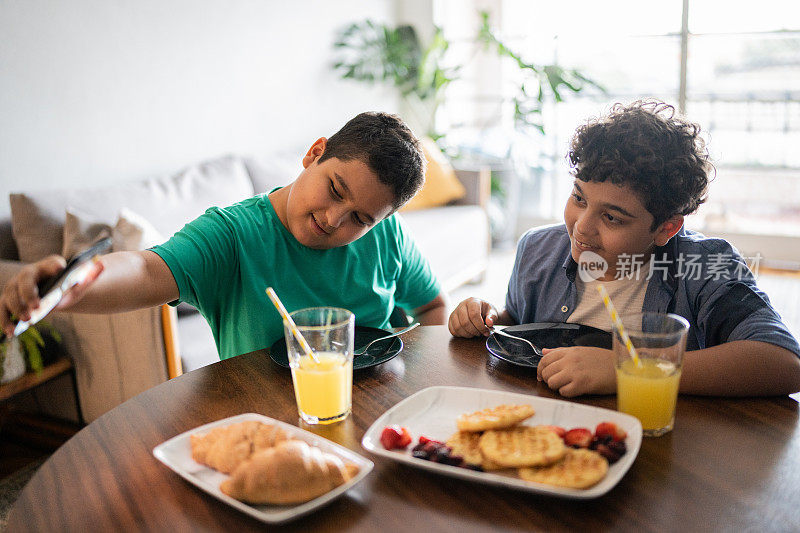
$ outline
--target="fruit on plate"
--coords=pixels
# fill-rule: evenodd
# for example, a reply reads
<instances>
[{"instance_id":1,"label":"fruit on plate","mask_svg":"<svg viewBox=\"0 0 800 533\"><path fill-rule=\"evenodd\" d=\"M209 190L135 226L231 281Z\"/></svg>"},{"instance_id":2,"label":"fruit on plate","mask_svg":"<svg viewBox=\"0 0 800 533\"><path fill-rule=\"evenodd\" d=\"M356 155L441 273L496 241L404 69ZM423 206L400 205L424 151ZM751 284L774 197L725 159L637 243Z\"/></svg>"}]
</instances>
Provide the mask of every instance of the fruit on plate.
<instances>
[{"instance_id":1,"label":"fruit on plate","mask_svg":"<svg viewBox=\"0 0 800 533\"><path fill-rule=\"evenodd\" d=\"M412 457L447 465L475 469L481 469L479 467L465 463L463 456L453 453L453 448L442 442L421 436L417 445L412 448Z\"/></svg>"},{"instance_id":2,"label":"fruit on plate","mask_svg":"<svg viewBox=\"0 0 800 533\"><path fill-rule=\"evenodd\" d=\"M627 451L627 447L624 441L616 441L607 435L599 438L596 436L589 448L596 451L608 460L609 464L612 464L619 460Z\"/></svg>"},{"instance_id":3,"label":"fruit on plate","mask_svg":"<svg viewBox=\"0 0 800 533\"><path fill-rule=\"evenodd\" d=\"M613 441L624 441L628 434L616 424L612 422L605 421L598 424L595 430L595 437L600 439L609 435Z\"/></svg>"},{"instance_id":4,"label":"fruit on plate","mask_svg":"<svg viewBox=\"0 0 800 533\"><path fill-rule=\"evenodd\" d=\"M391 425L384 428L380 437L380 441L384 448L388 450L399 449L404 449L413 441L408 431L405 427L401 427L397 425Z\"/></svg>"},{"instance_id":5,"label":"fruit on plate","mask_svg":"<svg viewBox=\"0 0 800 533\"><path fill-rule=\"evenodd\" d=\"M587 428L573 428L566 432L564 436L564 443L568 446L575 448L589 448L590 445L594 437L593 433Z\"/></svg>"},{"instance_id":6,"label":"fruit on plate","mask_svg":"<svg viewBox=\"0 0 800 533\"><path fill-rule=\"evenodd\" d=\"M411 457L445 465L509 475L511 467L521 467L516 474L523 479L554 485L577 488L589 488L605 477L609 465L618 461L627 452L626 439L628 433L615 423L608 421L599 422L593 431L585 426L568 429L562 426L546 424L526 426L518 423L522 420L513 419L510 426L505 426L501 429L489 429L484 425L507 424L510 413L526 417L534 415L532 406L516 405L502 405L462 415L457 420L458 431L444 442L421 435L410 451ZM379 439L386 450L405 449L413 440L407 429L398 425L385 426Z\"/></svg>"}]
</instances>

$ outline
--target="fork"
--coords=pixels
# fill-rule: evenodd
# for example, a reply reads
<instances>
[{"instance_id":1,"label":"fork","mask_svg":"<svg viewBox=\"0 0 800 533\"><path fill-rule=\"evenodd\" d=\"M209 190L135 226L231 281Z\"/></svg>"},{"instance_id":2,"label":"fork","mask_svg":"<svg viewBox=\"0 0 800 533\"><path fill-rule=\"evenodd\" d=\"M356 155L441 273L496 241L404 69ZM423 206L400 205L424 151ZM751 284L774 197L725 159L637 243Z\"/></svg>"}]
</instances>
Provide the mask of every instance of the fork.
<instances>
[{"instance_id":1,"label":"fork","mask_svg":"<svg viewBox=\"0 0 800 533\"><path fill-rule=\"evenodd\" d=\"M370 346L377 342L381 341L398 336L409 331L410 331L420 325L419 321L399 331L383 337L381 337L370 342L366 345L358 350L354 351L353 354L354 357L362 355L367 352Z\"/></svg>"},{"instance_id":2,"label":"fork","mask_svg":"<svg viewBox=\"0 0 800 533\"><path fill-rule=\"evenodd\" d=\"M525 343L531 348L536 355L541 357L543 355L540 349L527 339L517 336L507 332L502 329L491 326L491 331L496 334Z\"/></svg>"}]
</instances>

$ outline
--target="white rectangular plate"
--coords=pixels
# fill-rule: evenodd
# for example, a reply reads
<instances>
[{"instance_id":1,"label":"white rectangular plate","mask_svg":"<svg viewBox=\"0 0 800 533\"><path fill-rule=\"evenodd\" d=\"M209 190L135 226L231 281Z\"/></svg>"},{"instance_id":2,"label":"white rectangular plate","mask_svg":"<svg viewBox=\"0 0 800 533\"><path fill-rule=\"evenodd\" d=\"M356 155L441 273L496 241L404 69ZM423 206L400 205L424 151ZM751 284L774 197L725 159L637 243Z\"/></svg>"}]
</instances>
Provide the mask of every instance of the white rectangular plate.
<instances>
[{"instance_id":1,"label":"white rectangular plate","mask_svg":"<svg viewBox=\"0 0 800 533\"><path fill-rule=\"evenodd\" d=\"M281 523L304 515L328 503L342 494L364 478L373 469L373 462L346 448L312 433L286 423L255 413L246 413L207 424L188 431L170 439L154 448L153 453L155 457L183 478L221 501L264 522L271 523ZM294 438L301 440L326 452L339 456L343 461L357 465L360 469L357 475L344 484L308 502L296 505L252 505L241 502L221 492L218 485L229 476L194 461L191 456L190 435L206 433L214 428L244 421L257 421L267 424L278 425Z\"/></svg>"},{"instance_id":2,"label":"white rectangular plate","mask_svg":"<svg viewBox=\"0 0 800 533\"><path fill-rule=\"evenodd\" d=\"M640 448L642 436L641 424L635 417L615 411L571 402L515 393L474 388L437 386L424 389L400 402L380 416L367 431L362 440L362 446L374 454L446 475L489 484L505 486L532 492L578 499L596 498L606 493L617 484L633 463ZM532 482L497 473L473 471L469 469L441 464L412 457L410 450L421 436L444 442L457 431L456 420L458 416L503 404L529 404L535 408L535 415L524 422L525 425L558 425L568 430L577 427L586 427L593 432L597 424L604 421L614 422L627 432L626 445L627 451L616 464L610 465L607 475L597 484L587 489L564 488ZM395 424L406 427L412 436L413 442L407 450L387 450L380 444L380 435L384 427Z\"/></svg>"}]
</instances>

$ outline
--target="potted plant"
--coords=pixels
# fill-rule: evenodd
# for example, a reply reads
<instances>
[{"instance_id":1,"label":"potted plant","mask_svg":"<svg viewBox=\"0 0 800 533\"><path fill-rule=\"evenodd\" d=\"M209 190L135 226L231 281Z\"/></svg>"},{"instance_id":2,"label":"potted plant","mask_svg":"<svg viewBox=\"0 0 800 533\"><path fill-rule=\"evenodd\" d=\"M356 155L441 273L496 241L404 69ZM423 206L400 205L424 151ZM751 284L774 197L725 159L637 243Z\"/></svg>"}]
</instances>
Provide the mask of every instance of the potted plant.
<instances>
[{"instance_id":1,"label":"potted plant","mask_svg":"<svg viewBox=\"0 0 800 533\"><path fill-rule=\"evenodd\" d=\"M41 322L39 324L30 326L27 330L17 336L0 343L0 383L7 383L22 376L28 370L36 373L40 373L53 354L52 348L61 341L61 336L49 323Z\"/></svg>"},{"instance_id":2,"label":"potted plant","mask_svg":"<svg viewBox=\"0 0 800 533\"><path fill-rule=\"evenodd\" d=\"M394 28L368 20L349 25L341 32L333 45L339 56L333 67L343 78L371 84L378 83L388 84L396 87L407 104L415 126L432 138L439 139L433 120L447 85L457 78L460 66L449 68L441 65L449 45L440 28L436 28L430 43L423 48L414 26L400 25Z\"/></svg>"},{"instance_id":3,"label":"potted plant","mask_svg":"<svg viewBox=\"0 0 800 533\"><path fill-rule=\"evenodd\" d=\"M450 44L439 27L435 28L434 34L427 46L423 46L413 26L403 25L392 27L368 20L351 24L341 31L333 46L339 56L332 67L344 78L371 84L381 83L395 86L406 101L410 100L413 108L422 103L427 114L424 120L428 127L424 133L436 139L443 135L435 130L434 117L437 108L442 101L444 89L458 77L463 65L446 66L446 57ZM475 44L495 51L500 57L511 61L523 75L513 98L514 123L519 126L526 125L544 133L541 117L543 106L548 100L563 101L562 91L579 92L590 86L604 92L604 88L575 69L569 69L556 64L539 64L525 60L522 55L505 44L492 27L488 11L480 11L480 26L474 39Z\"/></svg>"}]
</instances>

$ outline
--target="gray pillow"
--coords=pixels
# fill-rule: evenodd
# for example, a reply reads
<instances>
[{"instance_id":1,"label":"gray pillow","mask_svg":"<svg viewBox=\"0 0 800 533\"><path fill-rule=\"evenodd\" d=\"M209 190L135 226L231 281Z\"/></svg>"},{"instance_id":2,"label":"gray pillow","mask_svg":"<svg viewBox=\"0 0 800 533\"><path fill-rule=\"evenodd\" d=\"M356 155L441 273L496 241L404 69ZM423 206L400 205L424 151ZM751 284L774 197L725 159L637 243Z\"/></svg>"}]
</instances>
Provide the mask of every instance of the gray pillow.
<instances>
[{"instance_id":1,"label":"gray pillow","mask_svg":"<svg viewBox=\"0 0 800 533\"><path fill-rule=\"evenodd\" d=\"M240 157L226 156L189 167L173 175L165 176L95 188L55 190L10 194L13 232L21 261L34 262L48 255L61 253L63 248L63 230L66 208L70 207L88 215L98 222L113 226L122 208L129 208L147 220L163 235L168 237L212 206L226 206L252 196L254 191L246 166Z\"/></svg>"}]
</instances>

